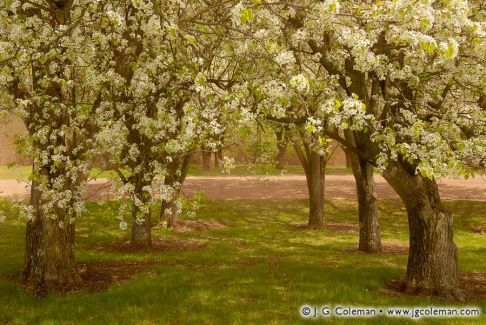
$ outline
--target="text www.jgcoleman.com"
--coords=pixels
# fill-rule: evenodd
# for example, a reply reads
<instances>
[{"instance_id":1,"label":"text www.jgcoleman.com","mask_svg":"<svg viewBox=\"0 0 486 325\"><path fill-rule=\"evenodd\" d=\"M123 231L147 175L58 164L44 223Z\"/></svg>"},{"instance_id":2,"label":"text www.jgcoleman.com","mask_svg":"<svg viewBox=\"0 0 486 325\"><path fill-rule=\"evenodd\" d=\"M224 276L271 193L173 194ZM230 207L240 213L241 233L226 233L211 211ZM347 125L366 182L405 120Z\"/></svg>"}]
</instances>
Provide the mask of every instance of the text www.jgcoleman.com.
<instances>
[{"instance_id":1,"label":"text www.jgcoleman.com","mask_svg":"<svg viewBox=\"0 0 486 325\"><path fill-rule=\"evenodd\" d=\"M383 316L385 317L404 318L418 319L423 318L475 318L481 316L481 309L478 307L462 307L462 308L442 306L418 307L375 307L367 306L363 307L351 306L343 306L339 305L333 306L322 306L302 305L299 310L301 316L308 319L333 317L340 318L367 318Z\"/></svg>"}]
</instances>

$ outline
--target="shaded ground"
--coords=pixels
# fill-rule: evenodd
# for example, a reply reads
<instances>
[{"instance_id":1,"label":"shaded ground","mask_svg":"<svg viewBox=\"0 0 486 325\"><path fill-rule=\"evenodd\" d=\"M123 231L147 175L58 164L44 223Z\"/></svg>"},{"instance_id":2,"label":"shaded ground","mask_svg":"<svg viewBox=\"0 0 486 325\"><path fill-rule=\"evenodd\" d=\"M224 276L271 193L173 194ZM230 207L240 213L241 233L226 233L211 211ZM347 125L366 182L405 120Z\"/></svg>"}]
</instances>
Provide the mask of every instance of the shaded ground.
<instances>
[{"instance_id":1,"label":"shaded ground","mask_svg":"<svg viewBox=\"0 0 486 325\"><path fill-rule=\"evenodd\" d=\"M459 274L460 282L460 287L464 297L465 302L472 301L470 302L485 300L486 298L486 273L482 272L463 272ZM387 288L382 290L383 293L394 296L407 295L411 296L404 291L405 286L405 282L400 279L397 280L392 280L387 284Z\"/></svg>"},{"instance_id":2,"label":"shaded ground","mask_svg":"<svg viewBox=\"0 0 486 325\"><path fill-rule=\"evenodd\" d=\"M197 215L180 215L190 225L226 225L222 228L187 231L174 231L159 227L153 228L153 238L159 242L160 251L149 252L128 252L118 247L131 238L129 230L121 230L117 216L122 201L86 202L87 211L76 223L77 247L76 258L89 286L84 290L67 296L52 294L43 299L37 298L6 277L22 267L25 227L25 222L17 217L18 209L6 200L0 200L0 211L7 217L0 225L0 324L216 324L322 324L323 318L313 322L300 317L298 308L304 304L337 306L412 307L426 308L431 306L478 307L484 311L478 318L420 319L420 324L452 324L457 325L486 324L486 298L481 294L486 283L483 275L486 271L486 237L472 229L485 228L486 202L449 200L444 203L454 216L454 234L459 253L459 270L465 274L463 287L473 290L467 303L407 295L386 288L388 283L405 275L407 260L405 253L409 238L406 212L399 200L380 200L378 205L381 213L380 226L386 252L382 254L357 253L352 249L358 245L358 212L356 200L330 200L325 203L327 229L311 230L299 227L307 222L308 205L306 200L279 200L238 200L202 201ZM362 324L416 324L412 319L379 316L371 319L349 319L331 318L326 322L333 325Z\"/></svg>"},{"instance_id":3,"label":"shaded ground","mask_svg":"<svg viewBox=\"0 0 486 325\"><path fill-rule=\"evenodd\" d=\"M220 222L213 220L187 220L179 219L176 225L174 230L180 232L188 231L215 230L222 229L226 228L226 225Z\"/></svg>"},{"instance_id":4,"label":"shaded ground","mask_svg":"<svg viewBox=\"0 0 486 325\"><path fill-rule=\"evenodd\" d=\"M358 226L356 225L345 223L330 222L326 222L324 226L323 230L328 230L334 233L357 233L359 230ZM306 224L291 224L290 230L291 229L297 231L302 231L315 230L312 228L308 228L310 227Z\"/></svg>"},{"instance_id":5,"label":"shaded ground","mask_svg":"<svg viewBox=\"0 0 486 325\"><path fill-rule=\"evenodd\" d=\"M76 293L82 291L95 292L108 290L113 284L121 284L128 281L139 274L147 271L159 264L155 261L147 260L102 260L100 261L93 261L82 263L78 263L78 270L82 280L81 286L75 289L68 291L61 289L55 293L63 295L71 293ZM12 273L9 277L15 285L21 286L33 293L35 289L30 284L22 285L21 275L21 271L17 270L16 272Z\"/></svg>"},{"instance_id":6,"label":"shaded ground","mask_svg":"<svg viewBox=\"0 0 486 325\"><path fill-rule=\"evenodd\" d=\"M246 177L188 177L183 187L184 195L191 196L197 192L203 192L208 199L228 199L232 200L245 199L255 200L274 199L306 199L308 193L304 175L285 175L284 176ZM438 180L440 192L443 199L486 201L486 178L477 177L469 180L448 178ZM349 199L356 197L355 183L352 175L326 175L326 197L332 199L340 198ZM105 179L100 179L90 182L84 198L91 200L112 199L111 182ZM12 180L0 180L0 196L10 197L15 196L25 197L29 192L29 188L25 184ZM380 175L375 175L377 196L382 199L394 199L399 197Z\"/></svg>"},{"instance_id":7,"label":"shaded ground","mask_svg":"<svg viewBox=\"0 0 486 325\"><path fill-rule=\"evenodd\" d=\"M157 265L157 262L144 260L140 261L128 260L113 260L109 261L96 261L85 263L78 265L81 277L83 280L83 289L92 292L108 290L111 285L123 283L131 279L138 274L149 271L152 268Z\"/></svg>"},{"instance_id":8,"label":"shaded ground","mask_svg":"<svg viewBox=\"0 0 486 325\"><path fill-rule=\"evenodd\" d=\"M204 247L205 243L204 241L196 240L188 240L166 239L152 239L152 247L140 248L135 248L131 246L129 241L118 242L104 243L99 243L89 248L90 250L108 252L126 253L139 252L149 253L152 252L162 252L171 250L180 251L185 250L196 249Z\"/></svg>"},{"instance_id":9,"label":"shaded ground","mask_svg":"<svg viewBox=\"0 0 486 325\"><path fill-rule=\"evenodd\" d=\"M403 244L389 243L382 243L382 252L378 254L397 255L408 255L409 250L408 246ZM346 252L350 252L360 254L368 254L366 253L358 250L358 249L357 245L353 245L355 246L347 247L343 250Z\"/></svg>"}]
</instances>

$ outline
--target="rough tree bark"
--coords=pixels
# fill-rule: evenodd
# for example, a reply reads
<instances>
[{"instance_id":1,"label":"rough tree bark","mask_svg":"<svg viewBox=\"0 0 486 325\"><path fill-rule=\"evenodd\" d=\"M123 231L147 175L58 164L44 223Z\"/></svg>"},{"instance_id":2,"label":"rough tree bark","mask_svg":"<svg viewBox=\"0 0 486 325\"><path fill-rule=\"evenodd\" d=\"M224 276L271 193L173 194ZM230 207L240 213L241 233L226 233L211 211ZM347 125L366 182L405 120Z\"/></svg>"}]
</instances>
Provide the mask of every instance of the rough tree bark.
<instances>
[{"instance_id":1,"label":"rough tree bark","mask_svg":"<svg viewBox=\"0 0 486 325\"><path fill-rule=\"evenodd\" d=\"M402 161L390 163L383 176L401 197L407 209L410 235L410 245L406 276L406 285L405 290L410 293L420 293L462 299L462 293L459 287L458 270L458 255L457 248L453 240L452 217L448 210L442 205L436 181L432 179L428 179L420 175L415 175L415 168Z\"/></svg>"},{"instance_id":2,"label":"rough tree bark","mask_svg":"<svg viewBox=\"0 0 486 325\"><path fill-rule=\"evenodd\" d=\"M284 136L284 132L281 130L277 130L276 134L277 142L277 151L278 149L276 160L276 169L284 169L285 165L285 156L286 150L288 143L288 139Z\"/></svg>"},{"instance_id":3,"label":"rough tree bark","mask_svg":"<svg viewBox=\"0 0 486 325\"><path fill-rule=\"evenodd\" d=\"M325 196L324 192L325 186L325 169L327 161L326 157L322 157L316 152L312 151L309 145L307 145L304 140L305 155L298 143L293 140L293 145L305 172L307 185L309 194L309 214L308 227L314 229L322 229L324 226L324 208Z\"/></svg>"},{"instance_id":4,"label":"rough tree bark","mask_svg":"<svg viewBox=\"0 0 486 325\"><path fill-rule=\"evenodd\" d=\"M37 183L33 181L31 189L31 194L30 203L33 208L33 218L27 222L25 241L26 239L26 247L22 277L25 285L34 289L37 295L45 296L49 290L55 290L68 291L80 287L82 283L77 267L75 259L75 227L74 223L65 222L65 217L60 210L59 215L54 219L44 216L41 209L42 203L40 192Z\"/></svg>"},{"instance_id":5,"label":"rough tree bark","mask_svg":"<svg viewBox=\"0 0 486 325\"><path fill-rule=\"evenodd\" d=\"M140 218L138 215L139 211L138 207L136 205L132 205L132 217L131 215L132 222L131 239L130 243L132 247L141 248L149 247L152 245L151 228L152 230L151 213L151 209Z\"/></svg>"},{"instance_id":6,"label":"rough tree bark","mask_svg":"<svg viewBox=\"0 0 486 325\"><path fill-rule=\"evenodd\" d=\"M379 212L377 204L377 197L375 189L375 184L373 174L373 166L364 159L360 158L354 153L347 151L346 155L351 164L355 180L358 200L359 220L359 234L360 232L358 250L363 252L374 253L382 251L382 247L379 222Z\"/></svg>"},{"instance_id":7,"label":"rough tree bark","mask_svg":"<svg viewBox=\"0 0 486 325\"><path fill-rule=\"evenodd\" d=\"M176 201L179 196L182 186L186 178L190 165L192 155L185 155L182 161L182 166L180 163L180 159L173 159L169 165L168 163L168 168L167 173L164 179L164 185L173 187L174 191L172 196L169 201L163 200L161 201L160 220L163 221L167 221L167 227L172 228L176 226L177 222L177 216ZM176 182L180 184L176 187L173 186ZM170 214L165 212L170 209ZM177 175L179 170L181 174Z\"/></svg>"},{"instance_id":8,"label":"rough tree bark","mask_svg":"<svg viewBox=\"0 0 486 325\"><path fill-rule=\"evenodd\" d=\"M82 281L77 269L75 258L75 226L64 209L58 209L50 212L56 216L53 218L45 215L42 208L47 202L42 198L38 183L34 180L31 185L31 191L30 204L33 209L32 219L27 222L25 240L26 245L22 277L25 285L33 288L38 295L45 295L51 289L67 291L80 287ZM69 23L72 1L65 1L51 2L50 18L48 22L53 26ZM64 144L71 159L76 160L83 154L83 150L79 150L77 157L71 149L75 147L79 149L77 141L81 141L79 137L71 138L67 136L62 138L58 137L55 141L51 138L47 144L57 146ZM51 78L45 65L33 64L32 69L33 80L32 84L34 91L39 91L38 81L42 76ZM33 135L41 123L38 116L39 111L32 107L29 116L24 121L29 134ZM68 99L59 86L51 85L43 91L65 103ZM61 117L55 116L61 124L70 125L66 120L69 116L66 114ZM65 184L71 190L80 186L78 180L73 183ZM50 177L47 166L43 172L45 177ZM43 145L35 141L34 146L38 149ZM40 11L35 10L31 13L39 16ZM15 93L21 97L16 87Z\"/></svg>"}]
</instances>

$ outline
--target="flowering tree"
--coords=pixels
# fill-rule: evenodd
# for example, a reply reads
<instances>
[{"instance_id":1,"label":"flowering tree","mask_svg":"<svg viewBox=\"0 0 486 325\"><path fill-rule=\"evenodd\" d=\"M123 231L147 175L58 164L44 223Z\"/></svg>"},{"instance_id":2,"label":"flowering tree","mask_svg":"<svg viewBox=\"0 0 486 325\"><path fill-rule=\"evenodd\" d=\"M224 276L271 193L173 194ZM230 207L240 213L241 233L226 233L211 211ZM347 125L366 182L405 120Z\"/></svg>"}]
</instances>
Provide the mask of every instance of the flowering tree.
<instances>
[{"instance_id":1,"label":"flowering tree","mask_svg":"<svg viewBox=\"0 0 486 325\"><path fill-rule=\"evenodd\" d=\"M280 18L269 13L265 8L265 4L258 2L253 2L246 7L241 3L232 8L228 15L227 21L231 21L231 32L229 36L234 42L233 54L245 73L240 76L238 89L232 91L239 91L243 94L239 103L243 114L247 115L251 119L264 119L279 124L278 128L288 129L288 135L292 142L305 171L309 193L310 208L308 225L312 228L322 228L324 222L323 215L325 166L329 153L327 152L329 140L322 135L312 131L312 127L304 127L308 116L312 116L325 98L325 85L319 78L317 64L305 58L296 57L293 52L288 50L283 28L277 24ZM252 7L260 7L261 11L255 17ZM277 2L270 6L281 6Z\"/></svg>"},{"instance_id":2,"label":"flowering tree","mask_svg":"<svg viewBox=\"0 0 486 325\"><path fill-rule=\"evenodd\" d=\"M319 110L305 112L310 131L327 135L341 142L351 152L360 205L360 219L361 237L360 242L379 249L379 242L374 240L378 234L376 205L372 177L372 165L383 168L385 177L401 197L407 207L410 229L410 250L406 282L406 290L459 296L457 269L457 251L452 238L452 217L442 204L434 177L452 174L469 175L485 165L484 42L484 25L477 7L464 1L419 1L413 5L405 1L391 1L373 2L328 0L323 2L303 1L288 3L280 2L250 1L237 5L233 12L241 18L250 17L254 24L268 24L261 33L272 33L272 37L259 38L265 50L279 48L282 57L300 56L298 62L315 62L316 66L307 65L308 69L294 76L297 85L312 85L312 73L326 85L325 104L318 104Z\"/></svg>"},{"instance_id":3,"label":"flowering tree","mask_svg":"<svg viewBox=\"0 0 486 325\"><path fill-rule=\"evenodd\" d=\"M96 1L7 1L3 2L0 11L0 86L8 107L12 107L23 120L28 131L24 141L33 160L32 181L30 203L23 206L22 211L27 219L25 264L23 274L24 280L40 292L53 287L68 289L78 286L81 281L76 268L74 234L75 221L83 210L81 196L89 170L88 160L92 155L95 143L92 138L97 131L96 117L102 108L103 85L99 82L105 67L103 55L94 51L100 44L91 36L102 32L99 22L103 19L101 12L102 5Z\"/></svg>"},{"instance_id":4,"label":"flowering tree","mask_svg":"<svg viewBox=\"0 0 486 325\"><path fill-rule=\"evenodd\" d=\"M206 134L215 134L221 131L221 126L217 121L221 108L218 101L224 93L217 84L230 73L225 72L227 65L221 60L214 60L221 42L217 32L195 22L209 15L208 4L196 2L191 3L168 1L117 1L106 7L111 18L116 24L116 31L109 43L108 52L112 54L113 67L109 77L113 77L112 100L112 109L106 111L106 127L101 136L110 144L113 140L113 134L118 134L117 143L105 146L112 157L122 184L120 193L129 196L131 203L132 237L131 244L138 247L151 245L151 211L157 191L162 197L161 216L166 217L169 226L173 226L181 204L178 200L181 186L189 167L190 155L197 147ZM164 177L164 183L154 193L153 180L158 176ZM122 215L121 225L126 225Z\"/></svg>"}]
</instances>

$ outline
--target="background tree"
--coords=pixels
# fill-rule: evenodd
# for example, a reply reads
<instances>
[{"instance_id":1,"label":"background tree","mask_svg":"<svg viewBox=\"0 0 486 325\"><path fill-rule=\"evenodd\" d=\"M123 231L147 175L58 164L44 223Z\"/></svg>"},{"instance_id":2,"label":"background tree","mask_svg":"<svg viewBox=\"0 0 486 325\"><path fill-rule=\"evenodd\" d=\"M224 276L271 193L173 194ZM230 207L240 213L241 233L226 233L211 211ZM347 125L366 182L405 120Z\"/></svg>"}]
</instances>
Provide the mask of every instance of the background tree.
<instances>
[{"instance_id":1,"label":"background tree","mask_svg":"<svg viewBox=\"0 0 486 325\"><path fill-rule=\"evenodd\" d=\"M116 83L111 95L113 108L110 112L114 121L108 120L107 132L120 134L118 146L106 147L110 150L117 148L115 164L121 181L120 193L129 197L131 202L131 245L138 247L151 246L151 213L157 192L163 197L161 216L167 219L169 227L174 225L176 216L181 207L178 197L189 166L191 152L198 146L206 133L217 134L221 126L217 121L221 107L215 103L224 93L217 84L223 76L226 81L228 74L224 60L213 61L221 42L218 34L191 20L207 18L204 13L214 14L206 10L211 3L188 3L167 1L137 2L128 3L121 1L111 3L111 14L118 23L117 35L111 42L109 51L113 56L112 60L115 64L112 73ZM164 183L154 191L154 179L159 176L164 178Z\"/></svg>"},{"instance_id":2,"label":"background tree","mask_svg":"<svg viewBox=\"0 0 486 325\"><path fill-rule=\"evenodd\" d=\"M470 67L484 59L483 24L475 19L474 8L462 1L451 3L438 2L418 4L412 8L406 3L393 1L367 4L360 1L330 1L321 2L302 1L290 4L258 3L242 3L234 9L242 16L251 11L252 20L268 25L267 30L273 32L270 43L263 38L258 38L265 50L272 49L272 42L280 37L281 54L291 58L289 51L318 61L320 75L327 83L327 103L312 114L307 113L308 125L320 126L323 133L339 141L356 155L355 174L368 177L357 177L358 192L370 194L372 181L371 164L385 169L384 176L397 191L407 207L410 227L410 253L407 271L407 290L459 296L457 274L457 253L452 238L451 216L441 204L434 175L469 173L467 165L475 166L484 162L484 147L478 144L485 138L482 124L471 133L464 132L473 117L485 116L480 103L484 89L480 68L472 72ZM376 218L374 195L362 195L365 206L360 207L361 217ZM359 228L374 227L375 223L361 219ZM467 105L457 103L457 98L467 98ZM367 234L380 234L373 229L366 229ZM465 149L473 155L465 160ZM375 240L364 242L379 243ZM439 126L446 124L448 129Z\"/></svg>"},{"instance_id":3,"label":"background tree","mask_svg":"<svg viewBox=\"0 0 486 325\"><path fill-rule=\"evenodd\" d=\"M275 163L276 168L281 170L284 169L285 165L285 155L287 147L289 142L288 133L286 129L278 128L275 133L276 135L277 144L277 148L276 165Z\"/></svg>"}]
</instances>

